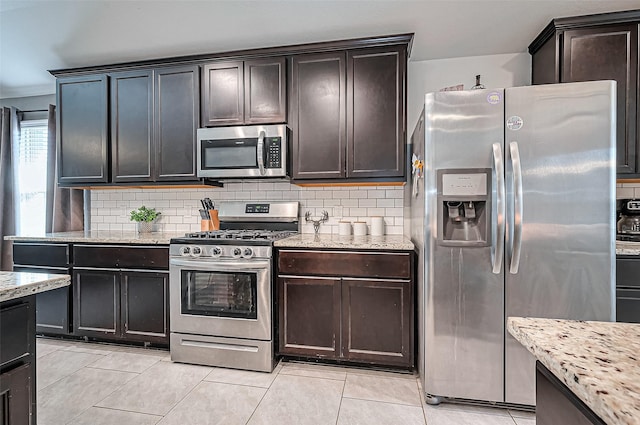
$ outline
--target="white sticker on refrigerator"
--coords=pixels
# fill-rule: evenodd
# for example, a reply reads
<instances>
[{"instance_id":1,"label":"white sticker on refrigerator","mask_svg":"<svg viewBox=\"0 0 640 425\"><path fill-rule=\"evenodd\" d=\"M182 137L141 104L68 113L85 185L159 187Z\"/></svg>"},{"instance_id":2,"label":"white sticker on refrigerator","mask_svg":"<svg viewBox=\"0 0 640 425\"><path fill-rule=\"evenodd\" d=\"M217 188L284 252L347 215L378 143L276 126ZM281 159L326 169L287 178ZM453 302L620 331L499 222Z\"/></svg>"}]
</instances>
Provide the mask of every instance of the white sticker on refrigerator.
<instances>
[{"instance_id":1,"label":"white sticker on refrigerator","mask_svg":"<svg viewBox=\"0 0 640 425\"><path fill-rule=\"evenodd\" d=\"M495 91L493 92L491 92L488 94L486 99L489 104L495 105L500 103L501 101L501 96L499 92Z\"/></svg>"},{"instance_id":2,"label":"white sticker on refrigerator","mask_svg":"<svg viewBox=\"0 0 640 425\"><path fill-rule=\"evenodd\" d=\"M521 117L517 116L510 116L506 122L507 128L510 130L516 131L522 128L523 124L523 121Z\"/></svg>"}]
</instances>

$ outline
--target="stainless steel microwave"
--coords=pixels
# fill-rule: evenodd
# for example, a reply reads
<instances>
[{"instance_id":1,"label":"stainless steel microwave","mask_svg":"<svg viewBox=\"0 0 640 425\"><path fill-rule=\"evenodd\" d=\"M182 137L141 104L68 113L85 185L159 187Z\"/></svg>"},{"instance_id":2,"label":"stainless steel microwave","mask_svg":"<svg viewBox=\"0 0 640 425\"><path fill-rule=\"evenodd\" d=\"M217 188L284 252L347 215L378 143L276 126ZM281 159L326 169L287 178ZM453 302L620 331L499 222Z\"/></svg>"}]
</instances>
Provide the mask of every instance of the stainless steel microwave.
<instances>
[{"instance_id":1,"label":"stainless steel microwave","mask_svg":"<svg viewBox=\"0 0 640 425\"><path fill-rule=\"evenodd\" d=\"M287 177L287 130L286 125L255 125L253 126L221 127L217 128L202 128L197 130L197 176L203 178L223 179Z\"/></svg>"}]
</instances>

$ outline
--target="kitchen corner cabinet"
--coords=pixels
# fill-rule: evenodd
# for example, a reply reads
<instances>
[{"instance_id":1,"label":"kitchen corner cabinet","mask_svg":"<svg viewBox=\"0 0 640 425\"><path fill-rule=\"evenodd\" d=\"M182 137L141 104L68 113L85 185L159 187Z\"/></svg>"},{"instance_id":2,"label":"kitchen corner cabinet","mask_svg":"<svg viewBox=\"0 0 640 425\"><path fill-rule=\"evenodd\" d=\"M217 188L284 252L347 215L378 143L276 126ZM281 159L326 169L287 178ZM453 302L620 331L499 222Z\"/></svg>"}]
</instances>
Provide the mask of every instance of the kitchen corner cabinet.
<instances>
[{"instance_id":1,"label":"kitchen corner cabinet","mask_svg":"<svg viewBox=\"0 0 640 425\"><path fill-rule=\"evenodd\" d=\"M414 364L414 295L413 252L368 252L282 249L278 253L277 287L278 295L278 340L279 354L293 356L412 368Z\"/></svg>"},{"instance_id":2,"label":"kitchen corner cabinet","mask_svg":"<svg viewBox=\"0 0 640 425\"><path fill-rule=\"evenodd\" d=\"M528 48L532 58L532 84L562 83L599 80L615 80L617 84L617 121L616 126L618 179L640 178L640 140L638 128L640 118L638 114L638 89L639 73L638 40L640 20L640 11L627 11L623 12L557 19L552 21Z\"/></svg>"},{"instance_id":3,"label":"kitchen corner cabinet","mask_svg":"<svg viewBox=\"0 0 640 425\"><path fill-rule=\"evenodd\" d=\"M168 345L169 341L168 286L168 247L121 245L74 245L73 289L75 295L74 304L74 335L111 340L121 340Z\"/></svg>"},{"instance_id":4,"label":"kitchen corner cabinet","mask_svg":"<svg viewBox=\"0 0 640 425\"><path fill-rule=\"evenodd\" d=\"M405 142L406 46L398 46L340 51L327 53L295 55L291 58L290 123L293 132L292 145L293 167L292 176L294 180L313 180L336 179L348 181L374 178L392 181L405 179Z\"/></svg>"},{"instance_id":5,"label":"kitchen corner cabinet","mask_svg":"<svg viewBox=\"0 0 640 425\"><path fill-rule=\"evenodd\" d=\"M58 182L62 185L105 183L109 182L108 149L109 142L108 133L108 83L107 76L103 74L86 76L58 78L56 83L57 87L56 95L57 113L57 142Z\"/></svg>"},{"instance_id":6,"label":"kitchen corner cabinet","mask_svg":"<svg viewBox=\"0 0 640 425\"><path fill-rule=\"evenodd\" d=\"M269 58L240 61L230 61L216 62L204 65L202 69L202 127L215 126L269 123L281 123L286 121L286 70L284 57Z\"/></svg>"},{"instance_id":7,"label":"kitchen corner cabinet","mask_svg":"<svg viewBox=\"0 0 640 425\"><path fill-rule=\"evenodd\" d=\"M70 256L71 245L63 243L32 243L13 241L13 271L20 272L46 273L53 274L71 274ZM62 336L69 336L72 331L72 293L70 285L55 289L35 294L35 315L36 319L35 330L39 334Z\"/></svg>"}]
</instances>

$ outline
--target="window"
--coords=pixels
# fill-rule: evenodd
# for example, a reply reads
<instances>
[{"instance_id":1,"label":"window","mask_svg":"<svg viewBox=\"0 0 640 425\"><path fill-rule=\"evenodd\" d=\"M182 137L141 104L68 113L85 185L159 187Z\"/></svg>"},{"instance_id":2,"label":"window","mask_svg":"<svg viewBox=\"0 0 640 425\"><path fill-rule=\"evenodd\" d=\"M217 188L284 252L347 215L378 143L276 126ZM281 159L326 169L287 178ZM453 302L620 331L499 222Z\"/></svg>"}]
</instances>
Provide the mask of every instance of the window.
<instances>
[{"instance_id":1,"label":"window","mask_svg":"<svg viewBox=\"0 0 640 425\"><path fill-rule=\"evenodd\" d=\"M47 155L48 126L46 120L29 120L20 122L20 138L16 151L16 181L18 205L17 212L17 231L18 235L37 234L45 233L46 201Z\"/></svg>"}]
</instances>

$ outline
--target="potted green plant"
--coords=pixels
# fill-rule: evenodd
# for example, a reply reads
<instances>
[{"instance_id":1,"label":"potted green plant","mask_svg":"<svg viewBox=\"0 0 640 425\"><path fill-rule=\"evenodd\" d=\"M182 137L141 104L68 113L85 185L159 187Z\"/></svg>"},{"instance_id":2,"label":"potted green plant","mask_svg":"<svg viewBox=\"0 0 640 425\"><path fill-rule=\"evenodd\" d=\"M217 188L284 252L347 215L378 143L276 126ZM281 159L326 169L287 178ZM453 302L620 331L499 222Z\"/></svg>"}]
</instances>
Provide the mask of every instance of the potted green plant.
<instances>
[{"instance_id":1,"label":"potted green plant","mask_svg":"<svg viewBox=\"0 0 640 425\"><path fill-rule=\"evenodd\" d=\"M130 220L137 222L138 232L143 233L148 233L152 231L154 222L161 214L154 208L148 208L143 205L136 210L131 211L130 216Z\"/></svg>"}]
</instances>

